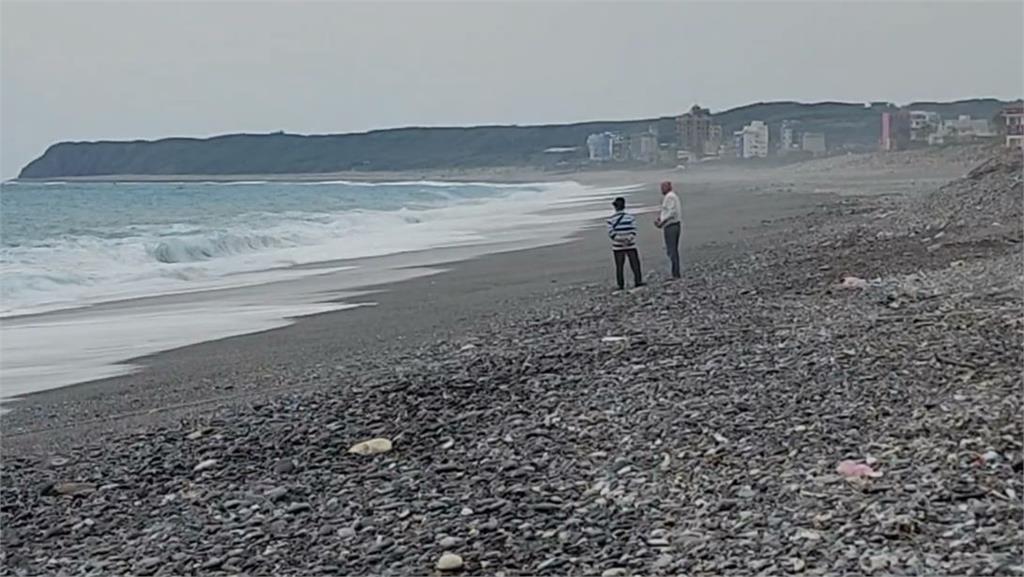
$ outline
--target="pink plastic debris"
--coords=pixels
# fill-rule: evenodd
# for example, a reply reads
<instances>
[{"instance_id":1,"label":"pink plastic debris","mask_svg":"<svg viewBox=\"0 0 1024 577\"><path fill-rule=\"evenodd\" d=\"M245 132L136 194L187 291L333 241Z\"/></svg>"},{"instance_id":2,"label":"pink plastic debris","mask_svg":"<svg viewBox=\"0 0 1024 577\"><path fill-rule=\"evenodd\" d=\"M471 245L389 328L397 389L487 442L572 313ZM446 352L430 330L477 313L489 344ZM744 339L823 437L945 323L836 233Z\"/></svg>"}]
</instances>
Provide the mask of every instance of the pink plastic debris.
<instances>
[{"instance_id":1,"label":"pink plastic debris","mask_svg":"<svg viewBox=\"0 0 1024 577\"><path fill-rule=\"evenodd\" d=\"M837 473L848 478L858 478L867 477L874 478L881 477L882 473L876 471L866 464L860 463L850 460L844 460L839 463L836 468Z\"/></svg>"}]
</instances>

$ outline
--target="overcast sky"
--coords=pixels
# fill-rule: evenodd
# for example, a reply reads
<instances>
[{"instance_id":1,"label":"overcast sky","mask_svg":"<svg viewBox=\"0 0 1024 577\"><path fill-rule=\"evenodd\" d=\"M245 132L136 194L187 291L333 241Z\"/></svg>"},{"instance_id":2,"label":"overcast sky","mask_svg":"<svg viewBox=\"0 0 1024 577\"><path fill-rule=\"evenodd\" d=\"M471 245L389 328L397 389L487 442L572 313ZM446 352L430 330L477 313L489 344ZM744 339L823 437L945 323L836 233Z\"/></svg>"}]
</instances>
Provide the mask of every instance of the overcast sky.
<instances>
[{"instance_id":1,"label":"overcast sky","mask_svg":"<svg viewBox=\"0 0 1024 577\"><path fill-rule=\"evenodd\" d=\"M715 110L766 100L939 100L983 96L1014 98L1023 94L1022 2L846 2L586 3L572 2L498 3L188 2L53 2L0 0L0 158L5 179L56 141L201 136L230 132L328 133L410 125L524 124L657 116L680 113L696 101Z\"/></svg>"}]
</instances>

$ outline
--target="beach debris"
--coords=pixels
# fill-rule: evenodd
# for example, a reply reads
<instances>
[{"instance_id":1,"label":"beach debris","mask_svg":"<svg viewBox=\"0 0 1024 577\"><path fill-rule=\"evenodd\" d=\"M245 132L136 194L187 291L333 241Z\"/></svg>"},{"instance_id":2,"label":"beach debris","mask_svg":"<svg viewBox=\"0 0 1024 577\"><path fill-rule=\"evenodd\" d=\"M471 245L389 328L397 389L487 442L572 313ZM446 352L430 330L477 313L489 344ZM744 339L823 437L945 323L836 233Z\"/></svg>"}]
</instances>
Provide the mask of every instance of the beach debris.
<instances>
[{"instance_id":1,"label":"beach debris","mask_svg":"<svg viewBox=\"0 0 1024 577\"><path fill-rule=\"evenodd\" d=\"M836 470L839 474L846 478L874 478L881 477L882 473L876 471L869 465L851 460L843 460L837 465Z\"/></svg>"},{"instance_id":2,"label":"beach debris","mask_svg":"<svg viewBox=\"0 0 1024 577\"><path fill-rule=\"evenodd\" d=\"M864 279L858 277L852 276L848 276L843 279L840 286L847 289L862 289L868 287L868 282Z\"/></svg>"},{"instance_id":3,"label":"beach debris","mask_svg":"<svg viewBox=\"0 0 1024 577\"><path fill-rule=\"evenodd\" d=\"M214 458L210 458L200 462L193 468L193 472L201 472L212 468L218 464L219 460Z\"/></svg>"},{"instance_id":4,"label":"beach debris","mask_svg":"<svg viewBox=\"0 0 1024 577\"><path fill-rule=\"evenodd\" d=\"M60 456L53 456L48 460L49 465L55 467L61 467L67 465L70 461L68 458Z\"/></svg>"},{"instance_id":5,"label":"beach debris","mask_svg":"<svg viewBox=\"0 0 1024 577\"><path fill-rule=\"evenodd\" d=\"M365 455L371 455L389 452L393 447L391 440L386 438L373 438L356 444L351 447L348 452L352 454Z\"/></svg>"},{"instance_id":6,"label":"beach debris","mask_svg":"<svg viewBox=\"0 0 1024 577\"><path fill-rule=\"evenodd\" d=\"M455 571L460 569L465 565L462 557L456 554L448 552L446 552L440 556L436 563L436 569L443 571Z\"/></svg>"},{"instance_id":7,"label":"beach debris","mask_svg":"<svg viewBox=\"0 0 1024 577\"><path fill-rule=\"evenodd\" d=\"M601 573L601 577L626 577L630 574L626 568L618 567L614 567L605 570Z\"/></svg>"},{"instance_id":8,"label":"beach debris","mask_svg":"<svg viewBox=\"0 0 1024 577\"><path fill-rule=\"evenodd\" d=\"M606 343L622 343L627 341L629 337L617 336L606 336L601 338L601 342Z\"/></svg>"}]
</instances>

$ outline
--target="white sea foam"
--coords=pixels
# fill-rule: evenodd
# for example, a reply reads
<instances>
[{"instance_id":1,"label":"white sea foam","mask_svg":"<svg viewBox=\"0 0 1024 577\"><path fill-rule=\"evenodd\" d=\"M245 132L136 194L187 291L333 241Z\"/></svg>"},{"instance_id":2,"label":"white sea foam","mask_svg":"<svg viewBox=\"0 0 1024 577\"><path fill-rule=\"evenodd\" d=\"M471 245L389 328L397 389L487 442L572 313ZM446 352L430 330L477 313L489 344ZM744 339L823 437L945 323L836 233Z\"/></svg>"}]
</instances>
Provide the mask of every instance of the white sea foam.
<instances>
[{"instance_id":1,"label":"white sea foam","mask_svg":"<svg viewBox=\"0 0 1024 577\"><path fill-rule=\"evenodd\" d=\"M357 186L381 187L381 194L404 186L433 189L430 202L417 208L384 210L358 209L313 212L295 211L244 213L214 225L183 222L154 224L136 223L44 238L3 248L0 269L2 298L0 317L88 305L113 300L251 284L312 274L311 269L293 266L484 242L496 231L518 231L525 239L537 233L538 227L579 218L571 214L544 214L544 208L592 201L595 191L574 183L521 184L451 183L420 181L378 184L362 183ZM500 196L460 197L453 190L469 186L504 190Z\"/></svg>"},{"instance_id":2,"label":"white sea foam","mask_svg":"<svg viewBox=\"0 0 1024 577\"><path fill-rule=\"evenodd\" d=\"M350 304L333 302L339 291L439 272L429 265L454 259L426 249L455 246L462 259L494 251L548 244L567 238L589 219L605 215L607 206L586 206L628 189L595 190L573 183L501 185L421 181L405 183L330 183L335 187L311 188L278 184L200 191L191 184L82 185L21 191L21 215L5 223L21 226L22 236L6 234L0 255L0 289L3 293L0 332L3 360L1 398L133 371L134 367L122 363L143 355L203 341L285 326L295 317L347 308ZM402 258L403 265L395 268L358 259L422 250L427 252ZM168 212L195 216L178 221L159 218ZM79 210L91 211L92 218L82 219ZM208 203L195 211L192 202Z\"/></svg>"}]
</instances>

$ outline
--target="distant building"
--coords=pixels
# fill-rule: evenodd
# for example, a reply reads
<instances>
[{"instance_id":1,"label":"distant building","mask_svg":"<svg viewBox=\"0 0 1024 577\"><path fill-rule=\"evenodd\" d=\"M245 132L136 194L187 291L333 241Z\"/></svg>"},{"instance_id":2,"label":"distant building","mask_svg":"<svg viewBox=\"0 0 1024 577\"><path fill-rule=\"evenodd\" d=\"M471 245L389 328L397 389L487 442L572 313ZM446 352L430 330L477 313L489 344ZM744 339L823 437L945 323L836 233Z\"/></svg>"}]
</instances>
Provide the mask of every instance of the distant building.
<instances>
[{"instance_id":1,"label":"distant building","mask_svg":"<svg viewBox=\"0 0 1024 577\"><path fill-rule=\"evenodd\" d=\"M679 149L689 152L696 156L717 155L721 144L721 126L714 124L709 110L695 104L688 112L676 118L679 144Z\"/></svg>"},{"instance_id":2,"label":"distant building","mask_svg":"<svg viewBox=\"0 0 1024 577\"><path fill-rule=\"evenodd\" d=\"M905 110L897 109L891 112L883 112L881 115L881 134L880 145L882 150L889 151L906 149L909 145L911 132L910 131L910 114Z\"/></svg>"},{"instance_id":3,"label":"distant building","mask_svg":"<svg viewBox=\"0 0 1024 577\"><path fill-rule=\"evenodd\" d=\"M620 162L625 161L629 159L629 154L628 141L622 135L613 133L611 136L611 156L612 160Z\"/></svg>"},{"instance_id":4,"label":"distant building","mask_svg":"<svg viewBox=\"0 0 1024 577\"><path fill-rule=\"evenodd\" d=\"M1001 132L1005 133L1005 145L1008 147L1024 147L1024 103L1020 102L1016 102L1004 107L1000 115L1002 122Z\"/></svg>"},{"instance_id":5,"label":"distant building","mask_svg":"<svg viewBox=\"0 0 1024 577\"><path fill-rule=\"evenodd\" d=\"M768 126L762 121L755 120L733 135L736 137L736 149L737 157L746 159L758 157L763 158L768 156L769 137Z\"/></svg>"},{"instance_id":6,"label":"distant building","mask_svg":"<svg viewBox=\"0 0 1024 577\"><path fill-rule=\"evenodd\" d=\"M629 159L645 163L653 163L658 161L658 144L656 134L651 132L630 135L628 144L629 152Z\"/></svg>"},{"instance_id":7,"label":"distant building","mask_svg":"<svg viewBox=\"0 0 1024 577\"><path fill-rule=\"evenodd\" d=\"M910 140L913 142L927 142L930 135L938 131L941 124L941 117L937 112L913 110L909 112L910 118Z\"/></svg>"},{"instance_id":8,"label":"distant building","mask_svg":"<svg viewBox=\"0 0 1024 577\"><path fill-rule=\"evenodd\" d=\"M951 142L967 142L981 138L988 138L994 136L989 121L985 119L974 119L967 115L961 115L956 119L944 120L936 131L928 136L928 145L939 145Z\"/></svg>"},{"instance_id":9,"label":"distant building","mask_svg":"<svg viewBox=\"0 0 1024 577\"><path fill-rule=\"evenodd\" d=\"M704 144L704 156L719 156L722 146L722 126L717 124L712 124L709 128L708 137Z\"/></svg>"},{"instance_id":10,"label":"distant building","mask_svg":"<svg viewBox=\"0 0 1024 577\"><path fill-rule=\"evenodd\" d=\"M677 150L674 145L667 144L660 144L659 147L658 163L665 165L673 165L678 164Z\"/></svg>"},{"instance_id":11,"label":"distant building","mask_svg":"<svg viewBox=\"0 0 1024 577\"><path fill-rule=\"evenodd\" d=\"M821 156L827 153L825 134L818 132L806 132L802 134L801 141L801 149L806 152L810 152L815 156Z\"/></svg>"},{"instance_id":12,"label":"distant building","mask_svg":"<svg viewBox=\"0 0 1024 577\"><path fill-rule=\"evenodd\" d=\"M798 144L796 138L796 131L793 121L785 120L781 122L780 131L780 142L778 152L780 156L784 156L798 148Z\"/></svg>"},{"instance_id":13,"label":"distant building","mask_svg":"<svg viewBox=\"0 0 1024 577\"><path fill-rule=\"evenodd\" d=\"M946 133L963 138L985 137L994 136L989 121L985 119L975 119L967 115L961 115L956 119L942 121L942 128Z\"/></svg>"},{"instance_id":14,"label":"distant building","mask_svg":"<svg viewBox=\"0 0 1024 577\"><path fill-rule=\"evenodd\" d=\"M599 162L608 161L613 158L613 140L616 135L609 132L595 133L588 136L586 142L590 160Z\"/></svg>"}]
</instances>

